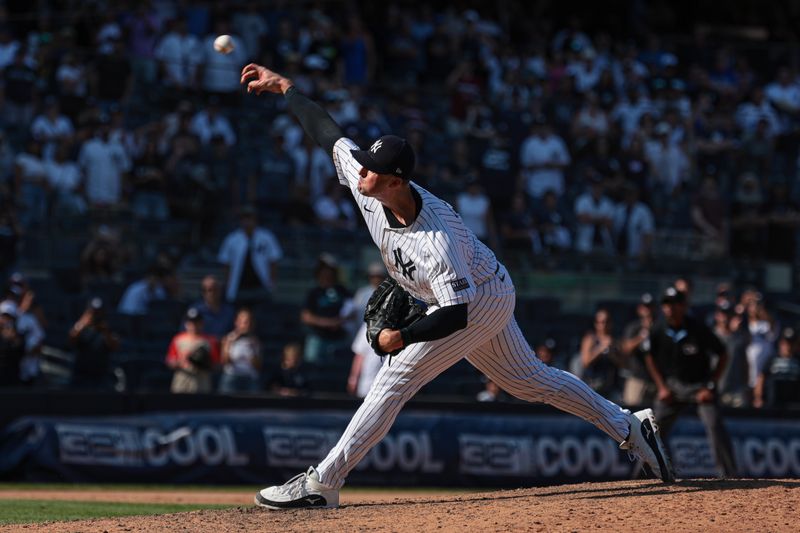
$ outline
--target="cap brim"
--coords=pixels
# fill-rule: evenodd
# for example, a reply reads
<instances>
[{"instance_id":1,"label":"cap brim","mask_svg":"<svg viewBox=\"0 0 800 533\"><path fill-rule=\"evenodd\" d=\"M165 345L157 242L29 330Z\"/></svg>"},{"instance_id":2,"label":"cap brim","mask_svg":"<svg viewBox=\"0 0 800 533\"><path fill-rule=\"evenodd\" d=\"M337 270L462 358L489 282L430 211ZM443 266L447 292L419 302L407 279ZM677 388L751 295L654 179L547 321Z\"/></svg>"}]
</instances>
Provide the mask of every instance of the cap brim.
<instances>
[{"instance_id":1,"label":"cap brim","mask_svg":"<svg viewBox=\"0 0 800 533\"><path fill-rule=\"evenodd\" d=\"M351 150L351 153L356 161L362 165L366 169L379 174L393 174L392 169L382 167L374 161L369 150Z\"/></svg>"}]
</instances>

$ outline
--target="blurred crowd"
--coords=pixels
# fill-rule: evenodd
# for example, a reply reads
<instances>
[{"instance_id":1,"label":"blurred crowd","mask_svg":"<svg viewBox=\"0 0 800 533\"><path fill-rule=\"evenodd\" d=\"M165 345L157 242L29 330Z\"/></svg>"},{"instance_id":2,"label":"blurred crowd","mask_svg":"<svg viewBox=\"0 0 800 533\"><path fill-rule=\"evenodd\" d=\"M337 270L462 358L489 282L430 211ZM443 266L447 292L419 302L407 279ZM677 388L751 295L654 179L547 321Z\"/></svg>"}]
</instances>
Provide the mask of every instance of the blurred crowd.
<instances>
[{"instance_id":1,"label":"blurred crowd","mask_svg":"<svg viewBox=\"0 0 800 533\"><path fill-rule=\"evenodd\" d=\"M387 274L382 262L370 263L356 289L345 282L337 257L326 252L318 256L312 280L295 317L277 317L271 296L273 266L281 259L281 251L270 231L257 226L254 212L242 210L239 227L223 241L219 260L227 265L224 280L213 274L203 276L194 301L178 297L174 270L164 255L141 279L128 284L117 305L93 296L67 333L67 348L73 353L68 387L103 391L128 390L114 359L125 333L131 337L148 330L147 323L161 318L156 312L158 303L174 302L181 310L171 340L164 338L162 362L172 373L169 390L176 393L202 393L245 394L271 392L288 397L313 393L307 370L319 369L343 378L333 389L363 398L383 362L367 343L362 317L369 297ZM675 361L660 362L671 379L687 375L691 386L710 387L717 402L730 407L779 407L800 401L800 331L792 320L775 318L763 294L756 287L719 283L711 304L695 305L691 279L681 276L660 296L645 292L637 303L598 307L577 346L561 345L553 336L543 335L530 339L537 355L544 363L575 373L601 394L623 405L646 405L670 395L672 386L657 381L646 360L665 351L657 336L668 336L681 351ZM22 273L11 274L1 303L0 378L4 386L40 386L40 362L48 324L47 313ZM277 321L282 318L299 326L280 352L266 350L259 321ZM257 252L245 244L259 233L266 244L263 271L258 273L248 255ZM511 400L493 382L484 379L478 401ZM579 336L581 325L578 319L573 324L573 338ZM239 238L245 241L241 248L229 244Z\"/></svg>"},{"instance_id":2,"label":"blurred crowd","mask_svg":"<svg viewBox=\"0 0 800 533\"><path fill-rule=\"evenodd\" d=\"M0 65L3 87L0 165L5 232L16 233L44 226L58 216L86 216L99 209L127 209L137 218L152 220L186 219L195 224L192 245L202 244L224 212L244 203L283 213L293 222L353 230L356 214L329 178L335 173L328 156L304 140L300 127L277 108L264 109L242 94L237 77L242 64L255 59L289 75L300 89L323 101L352 138L364 143L389 130L408 137L420 155L415 179L454 204L479 236L497 247L548 253L570 250L646 260L659 240L694 235L706 255L793 262L796 256L798 139L800 96L795 57L780 52L709 40L702 31L672 41L653 31L618 38L575 16L562 21L526 18L524 2L479 11L457 3L440 8L394 3L380 7L334 2L298 7L287 3L166 1L127 3L60 3L27 16L0 7ZM235 50L226 56L213 51L213 36L232 33ZM256 120L255 132L244 124Z\"/></svg>"},{"instance_id":3,"label":"blurred crowd","mask_svg":"<svg viewBox=\"0 0 800 533\"><path fill-rule=\"evenodd\" d=\"M312 390L302 365L339 370L346 365L349 370L337 390L364 397L382 362L367 342L362 316L373 291L387 275L383 263L375 262L368 266L364 283L353 292L344 285L338 261L332 254L322 253L313 272L314 278L301 306L298 317L282 317L300 324L297 337L283 345L280 353L269 353L262 341L258 320L280 320L274 313L268 287L262 284L250 263L243 264L238 274L227 275L227 284L211 273L203 277L195 300L178 299L174 284L174 272L165 259L152 267L143 278L132 283L126 288L117 305L95 296L89 300L67 332L66 344L70 357L68 380L61 384L69 388L110 392L132 390L114 354L134 336L152 331L149 322L157 320L156 309L159 304L172 302L182 309L177 321L163 325L174 329L171 338L164 338L162 362L172 373L168 389L175 393L206 393L241 394L271 392L284 396L305 395ZM47 328L55 336L56 332L48 327L47 311L25 277L17 271L8 279L0 304L0 387L35 387L48 385L41 375ZM242 216L242 225L246 228L254 216L246 211ZM234 238L246 230L240 229L231 234ZM228 238L220 253L225 254Z\"/></svg>"},{"instance_id":4,"label":"blurred crowd","mask_svg":"<svg viewBox=\"0 0 800 533\"><path fill-rule=\"evenodd\" d=\"M651 405L663 395L646 364L646 355L657 357L658 347L652 345L659 332L668 334L679 347L684 337L693 335L693 327L707 332L708 338L698 335L683 352L689 360L707 356L710 360L699 376L688 380L694 386L710 387L720 404L730 407L777 407L800 400L800 331L797 323L783 323L774 317L762 293L752 286L736 287L730 283L719 283L714 302L709 305L694 305L692 299L692 283L686 278L678 278L661 296L645 292L637 304L613 310L600 305L593 314L591 327L583 333L577 350L573 353L566 347L560 347L553 338L546 338L535 348L538 355L545 363L574 373L601 394L623 405ZM489 381L477 398L482 401L509 400ZM679 306L680 319L674 324L675 306ZM713 376L718 364L722 368L716 380Z\"/></svg>"},{"instance_id":5,"label":"blurred crowd","mask_svg":"<svg viewBox=\"0 0 800 533\"><path fill-rule=\"evenodd\" d=\"M301 361L312 365L339 352L354 353L355 321L364 296L342 286L323 257L314 274L318 292L308 295L298 319L308 331L267 364L253 332L261 318L256 309L270 298L283 257L280 227L308 227L348 234L361 231L349 196L333 179L335 171L328 155L308 141L277 99L257 99L241 91L238 71L249 61L258 61L292 78L299 89L322 102L351 138L363 145L388 131L407 137L419 155L415 180L454 205L468 226L501 255L618 257L621 265L645 271L676 242L687 243L686 253L753 266L765 261L794 264L798 261L800 89L797 59L776 33L770 46L735 35L719 37L697 28L657 27L680 14L667 2L654 2L648 19L630 3L631 34L614 34L587 15L541 13L524 1L487 6L472 2L410 3L208 1L79 2L53 0L28 13L18 2L0 3L0 275L7 279L25 259L23 243L58 234L71 221L85 221L92 231L80 254L79 285L110 283L125 286L118 302L91 298L67 338L73 349L108 359L119 343L118 334L101 324L106 309L126 316L146 316L150 300L183 300L176 269L190 256L223 266L222 276L210 278L218 303L201 302L182 310L184 328L167 347L173 390L262 390L266 366L275 366L276 390L302 389ZM788 348L789 325L772 322L752 289L712 314L715 331L746 366L745 378L732 376L731 405L769 403L766 373ZM632 395L643 369L628 368L634 341L617 331L614 344L596 328L571 368L605 390ZM16 328L26 332L2 349L20 350L21 380L36 372L32 359L48 328L41 309L14 294L11 282L4 317L16 317ZM185 234L170 250L153 250L144 258L135 242L148 237L126 233L111 221L118 214L143 223L185 223ZM213 38L221 33L233 36L234 51L226 56L213 51ZM609 366L593 351L611 344L627 354ZM355 360L347 390L355 391L364 360ZM555 346L543 340L537 350L546 359Z\"/></svg>"}]
</instances>

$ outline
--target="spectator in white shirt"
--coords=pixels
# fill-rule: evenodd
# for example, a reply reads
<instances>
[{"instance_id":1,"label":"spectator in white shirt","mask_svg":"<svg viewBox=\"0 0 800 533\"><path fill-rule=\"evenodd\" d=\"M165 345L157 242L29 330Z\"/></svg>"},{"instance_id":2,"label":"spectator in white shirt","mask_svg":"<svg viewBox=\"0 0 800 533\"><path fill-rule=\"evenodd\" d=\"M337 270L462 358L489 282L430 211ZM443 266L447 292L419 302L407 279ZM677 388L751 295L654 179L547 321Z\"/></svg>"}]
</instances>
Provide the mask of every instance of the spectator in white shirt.
<instances>
[{"instance_id":1,"label":"spectator in white shirt","mask_svg":"<svg viewBox=\"0 0 800 533\"><path fill-rule=\"evenodd\" d=\"M690 170L688 157L682 145L675 144L670 141L671 128L667 123L661 122L655 126L655 140L646 144L645 155L651 168L651 176L655 185L661 188L666 194L670 194L677 185L688 180Z\"/></svg>"},{"instance_id":2,"label":"spectator in white shirt","mask_svg":"<svg viewBox=\"0 0 800 533\"><path fill-rule=\"evenodd\" d=\"M34 313L27 309L22 299L23 292L17 287L11 287L6 299L0 302L0 314L6 314L14 318L16 322L16 329L24 340L24 355L20 363L20 378L23 382L30 383L39 375L39 357L42 344L46 336L46 332Z\"/></svg>"},{"instance_id":3,"label":"spectator in white shirt","mask_svg":"<svg viewBox=\"0 0 800 533\"><path fill-rule=\"evenodd\" d=\"M353 353L353 358L346 388L348 393L359 398L364 398L369 391L383 363L384 358L377 355L368 342L366 336L366 323L362 322L360 328L355 335L350 348Z\"/></svg>"},{"instance_id":4,"label":"spectator in white shirt","mask_svg":"<svg viewBox=\"0 0 800 533\"><path fill-rule=\"evenodd\" d=\"M95 36L95 41L97 44L97 51L101 54L110 54L113 48L113 42L120 40L122 37L122 30L116 20L118 13L112 9L104 10L104 18L105 18Z\"/></svg>"},{"instance_id":5,"label":"spectator in white shirt","mask_svg":"<svg viewBox=\"0 0 800 533\"><path fill-rule=\"evenodd\" d=\"M223 242L218 255L218 261L226 267L226 300L244 305L256 304L268 298L274 286L277 270L277 263L283 256L282 250L273 233L265 228L257 226L257 218L255 210L248 205L240 209L240 228L230 233Z\"/></svg>"},{"instance_id":6,"label":"spectator in white shirt","mask_svg":"<svg viewBox=\"0 0 800 533\"><path fill-rule=\"evenodd\" d=\"M221 363L223 367L218 389L221 394L251 393L260 392L260 374L262 363L261 344L255 332L255 323L252 309L242 308L236 312L234 330L223 337L221 344Z\"/></svg>"},{"instance_id":7,"label":"spectator in white shirt","mask_svg":"<svg viewBox=\"0 0 800 533\"><path fill-rule=\"evenodd\" d=\"M296 148L291 151L291 155L295 162L296 176L295 185L306 186L311 198L316 198L323 194L325 185L336 173L330 156L309 137L305 136L302 143Z\"/></svg>"},{"instance_id":8,"label":"spectator in white shirt","mask_svg":"<svg viewBox=\"0 0 800 533\"><path fill-rule=\"evenodd\" d=\"M240 89L240 72L242 67L247 61L247 54L244 44L238 36L232 34L233 49L230 53L224 54L217 52L214 48L214 40L219 35L228 35L231 31L230 24L224 19L216 20L214 33L207 36L203 42L201 52L201 63L199 67L199 76L204 90L222 97L238 96Z\"/></svg>"},{"instance_id":9,"label":"spectator in white shirt","mask_svg":"<svg viewBox=\"0 0 800 533\"><path fill-rule=\"evenodd\" d=\"M748 101L741 103L736 110L736 120L746 137L750 136L756 131L759 121L765 120L768 124L767 133L770 139L781 132L781 126L778 115L766 97L762 87L755 87Z\"/></svg>"},{"instance_id":10,"label":"spectator in white shirt","mask_svg":"<svg viewBox=\"0 0 800 533\"><path fill-rule=\"evenodd\" d=\"M267 34L269 29L265 19L259 10L260 6L260 2L252 1L247 3L244 9L235 13L232 18L232 21L235 32L240 35L245 46L246 54L247 58L256 58L260 57L262 40Z\"/></svg>"},{"instance_id":11,"label":"spectator in white shirt","mask_svg":"<svg viewBox=\"0 0 800 533\"><path fill-rule=\"evenodd\" d=\"M86 96L87 90L87 81L86 70L83 65L78 62L76 56L72 53L67 53L62 58L61 63L56 72L56 79L59 84L59 90L62 94L66 94L78 97L82 97Z\"/></svg>"},{"instance_id":12,"label":"spectator in white shirt","mask_svg":"<svg viewBox=\"0 0 800 533\"><path fill-rule=\"evenodd\" d=\"M800 111L800 88L797 84L792 82L789 68L783 67L779 69L776 81L766 86L765 93L770 102L780 111L789 115L793 115Z\"/></svg>"},{"instance_id":13,"label":"spectator in white shirt","mask_svg":"<svg viewBox=\"0 0 800 533\"><path fill-rule=\"evenodd\" d=\"M86 180L85 185L87 200L91 206L106 207L118 205L122 201L123 195L122 182L124 173L130 170L131 164L124 148L118 143L109 139L109 127L107 117L102 117L94 137L86 141L81 148L78 159L79 165L84 172Z\"/></svg>"},{"instance_id":14,"label":"spectator in white shirt","mask_svg":"<svg viewBox=\"0 0 800 533\"><path fill-rule=\"evenodd\" d=\"M629 88L627 92L627 99L618 102L612 110L611 115L612 121L619 124L623 134L623 146L627 145L631 135L637 130L641 117L646 113L654 114L656 110L652 104L641 95L638 89L634 88Z\"/></svg>"},{"instance_id":15,"label":"spectator in white shirt","mask_svg":"<svg viewBox=\"0 0 800 533\"><path fill-rule=\"evenodd\" d=\"M597 94L590 92L585 95L585 104L575 116L572 125L572 133L577 143L584 145L598 137L603 136L607 134L610 126L607 113L600 107Z\"/></svg>"},{"instance_id":16,"label":"spectator in white shirt","mask_svg":"<svg viewBox=\"0 0 800 533\"><path fill-rule=\"evenodd\" d=\"M83 179L82 174L77 162L69 159L70 145L65 142L60 144L56 150L54 159L45 163L46 177L54 197L52 211L55 216L66 215L73 216L85 213L87 209L86 203L81 194Z\"/></svg>"},{"instance_id":17,"label":"spectator in white shirt","mask_svg":"<svg viewBox=\"0 0 800 533\"><path fill-rule=\"evenodd\" d=\"M573 76L576 90L581 93L585 93L594 89L599 80L600 76L602 70L599 63L595 61L596 57L596 53L591 47L587 47L580 53L580 57L566 67L566 74Z\"/></svg>"},{"instance_id":18,"label":"spectator in white shirt","mask_svg":"<svg viewBox=\"0 0 800 533\"><path fill-rule=\"evenodd\" d=\"M357 226L357 219L350 195L343 195L344 188L336 181L329 181L326 189L326 193L317 198L313 205L313 208L317 218L321 224L321 228L329 228L347 230L354 230Z\"/></svg>"},{"instance_id":19,"label":"spectator in white shirt","mask_svg":"<svg viewBox=\"0 0 800 533\"><path fill-rule=\"evenodd\" d=\"M31 127L31 133L36 140L42 143L42 147L43 159L48 160L52 159L58 144L63 141L68 140L74 135L74 129L72 123L69 118L60 113L60 109L57 100L53 97L48 97L45 103L45 111L33 120Z\"/></svg>"},{"instance_id":20,"label":"spectator in white shirt","mask_svg":"<svg viewBox=\"0 0 800 533\"><path fill-rule=\"evenodd\" d=\"M193 117L195 113L194 107L190 101L186 100L182 100L175 105L175 110L167 113L162 117L161 122L156 129L158 134L158 150L159 154L164 155L170 151L173 138L184 128L188 131Z\"/></svg>"},{"instance_id":21,"label":"spectator in white shirt","mask_svg":"<svg viewBox=\"0 0 800 533\"><path fill-rule=\"evenodd\" d=\"M26 148L17 155L14 162L16 178L18 182L34 182L39 183L45 176L45 168L43 159L41 153L42 152L41 143L34 138L29 138Z\"/></svg>"},{"instance_id":22,"label":"spectator in white shirt","mask_svg":"<svg viewBox=\"0 0 800 533\"><path fill-rule=\"evenodd\" d=\"M456 201L456 208L466 226L473 231L480 240L496 249L497 240L490 200L481 187L480 183L476 178L467 183L466 190L458 195Z\"/></svg>"},{"instance_id":23,"label":"spectator in white shirt","mask_svg":"<svg viewBox=\"0 0 800 533\"><path fill-rule=\"evenodd\" d=\"M164 83L169 86L184 89L191 89L195 88L197 69L202 53L199 40L187 32L186 23L183 19L174 19L171 23L171 29L161 40L157 45L154 54L158 61Z\"/></svg>"},{"instance_id":24,"label":"spectator in white shirt","mask_svg":"<svg viewBox=\"0 0 800 533\"><path fill-rule=\"evenodd\" d=\"M204 145L208 145L213 137L220 136L228 147L235 144L236 140L236 135L230 122L220 111L218 100L212 97L207 108L196 113L191 122L190 130L199 138Z\"/></svg>"},{"instance_id":25,"label":"spectator in white shirt","mask_svg":"<svg viewBox=\"0 0 800 533\"><path fill-rule=\"evenodd\" d=\"M361 94L358 87L354 86L351 92L345 89L327 91L324 95L327 110L332 118L339 124L349 124L361 120L359 106L357 102L361 101Z\"/></svg>"},{"instance_id":26,"label":"spectator in white shirt","mask_svg":"<svg viewBox=\"0 0 800 533\"><path fill-rule=\"evenodd\" d=\"M623 256L634 258L643 258L649 254L655 227L653 214L649 207L639 200L639 189L634 183L626 183L625 188L625 194L624 201L615 207L613 220L618 252Z\"/></svg>"},{"instance_id":27,"label":"spectator in white shirt","mask_svg":"<svg viewBox=\"0 0 800 533\"><path fill-rule=\"evenodd\" d=\"M520 158L525 189L529 196L535 199L541 198L547 190L552 190L560 197L565 189L564 168L571 163L571 157L563 140L557 134L553 133L543 117L537 117L530 136L526 138L521 147Z\"/></svg>"},{"instance_id":28,"label":"spectator in white shirt","mask_svg":"<svg viewBox=\"0 0 800 533\"><path fill-rule=\"evenodd\" d=\"M581 253L601 252L609 254L613 253L613 242L611 234L612 221L614 214L614 205L604 194L604 184L601 176L591 171L587 190L576 199L575 206L575 214L577 219L576 248Z\"/></svg>"}]
</instances>

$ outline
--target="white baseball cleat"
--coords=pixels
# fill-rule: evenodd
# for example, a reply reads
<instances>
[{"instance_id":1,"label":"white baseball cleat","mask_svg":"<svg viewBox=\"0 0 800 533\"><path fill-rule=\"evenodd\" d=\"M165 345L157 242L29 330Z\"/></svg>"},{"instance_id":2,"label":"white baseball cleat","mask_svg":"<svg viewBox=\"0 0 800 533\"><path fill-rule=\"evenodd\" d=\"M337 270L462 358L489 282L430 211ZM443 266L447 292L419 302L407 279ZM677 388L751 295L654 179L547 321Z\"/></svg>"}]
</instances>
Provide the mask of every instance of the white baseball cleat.
<instances>
[{"instance_id":1,"label":"white baseball cleat","mask_svg":"<svg viewBox=\"0 0 800 533\"><path fill-rule=\"evenodd\" d=\"M283 485L266 488L256 493L254 502L259 506L274 510L308 508L337 508L339 504L339 490L327 486L321 483L319 474L313 467L309 467L308 471L300 474L292 478Z\"/></svg>"},{"instance_id":2,"label":"white baseball cleat","mask_svg":"<svg viewBox=\"0 0 800 533\"><path fill-rule=\"evenodd\" d=\"M647 468L656 476L661 478L665 482L675 482L675 474L665 447L658 433L658 429L652 409L644 409L630 415L630 429L628 438L620 444L620 448L627 450L642 461Z\"/></svg>"}]
</instances>

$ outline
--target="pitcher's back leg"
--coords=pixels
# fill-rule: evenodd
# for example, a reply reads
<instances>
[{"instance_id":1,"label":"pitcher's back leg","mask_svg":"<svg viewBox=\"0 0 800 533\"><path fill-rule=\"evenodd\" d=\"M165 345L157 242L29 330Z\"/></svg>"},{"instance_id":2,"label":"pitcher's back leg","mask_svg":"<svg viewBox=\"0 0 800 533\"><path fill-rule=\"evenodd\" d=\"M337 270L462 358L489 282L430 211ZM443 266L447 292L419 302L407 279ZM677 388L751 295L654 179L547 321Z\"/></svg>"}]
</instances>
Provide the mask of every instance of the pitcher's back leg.
<instances>
[{"instance_id":1,"label":"pitcher's back leg","mask_svg":"<svg viewBox=\"0 0 800 533\"><path fill-rule=\"evenodd\" d=\"M630 424L629 412L601 396L573 374L546 365L539 360L523 335L513 317L504 330L496 336L467 356L468 361L485 374L507 392L521 399L533 402L547 403L561 410L575 415L591 423L603 431L616 441L621 442L627 438Z\"/></svg>"}]
</instances>

